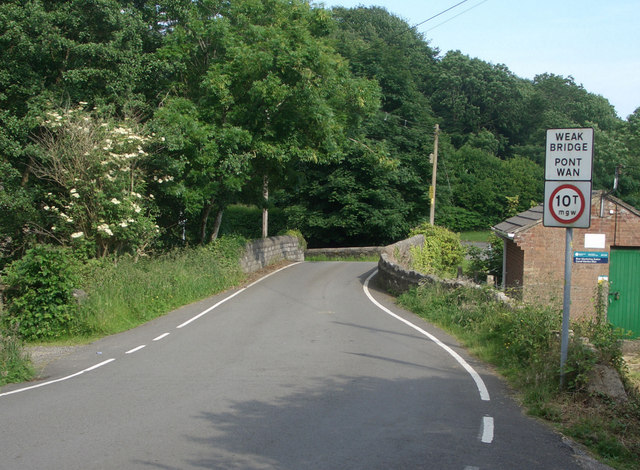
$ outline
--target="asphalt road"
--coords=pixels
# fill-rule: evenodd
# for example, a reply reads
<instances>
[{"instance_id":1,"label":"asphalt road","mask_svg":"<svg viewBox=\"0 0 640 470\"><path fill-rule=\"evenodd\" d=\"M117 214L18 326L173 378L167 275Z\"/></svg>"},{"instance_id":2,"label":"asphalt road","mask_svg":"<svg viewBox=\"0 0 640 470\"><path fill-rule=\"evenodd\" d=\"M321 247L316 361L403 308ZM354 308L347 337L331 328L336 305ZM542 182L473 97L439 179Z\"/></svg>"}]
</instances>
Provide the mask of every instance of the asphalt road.
<instances>
[{"instance_id":1,"label":"asphalt road","mask_svg":"<svg viewBox=\"0 0 640 470\"><path fill-rule=\"evenodd\" d=\"M244 289L231 292L180 309L139 328L95 342L48 366L44 380L0 389L0 469L8 469L382 469L580 469L571 449L557 434L522 413L508 393L503 383L480 362L470 357L452 338L397 306L370 281L376 264L323 262L294 264Z\"/></svg>"}]
</instances>

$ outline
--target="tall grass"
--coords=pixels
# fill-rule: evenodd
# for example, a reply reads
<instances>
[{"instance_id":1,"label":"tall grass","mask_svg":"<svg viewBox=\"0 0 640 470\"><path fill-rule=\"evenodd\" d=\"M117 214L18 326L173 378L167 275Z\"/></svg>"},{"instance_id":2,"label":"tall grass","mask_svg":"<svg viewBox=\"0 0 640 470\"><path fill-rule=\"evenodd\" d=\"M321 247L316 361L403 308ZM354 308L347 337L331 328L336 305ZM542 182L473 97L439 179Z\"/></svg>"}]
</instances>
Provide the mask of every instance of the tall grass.
<instances>
[{"instance_id":1,"label":"tall grass","mask_svg":"<svg viewBox=\"0 0 640 470\"><path fill-rule=\"evenodd\" d=\"M572 324L574 334L570 342L565 379L566 389L559 388L559 331L561 327L561 313L545 307L523 306L512 308L494 300L487 290L465 288L451 289L427 285L402 295L398 300L403 306L454 334L478 357L495 365L498 369L520 393L521 398L529 413L552 422L561 430L586 445L610 465L622 469L640 469L640 399L636 391L629 389L629 402L616 402L604 396L587 392L586 388L589 372L597 362L608 363L624 374L619 339L607 323L587 322ZM584 336L589 338L591 345L585 343Z\"/></svg>"},{"instance_id":2,"label":"tall grass","mask_svg":"<svg viewBox=\"0 0 640 470\"><path fill-rule=\"evenodd\" d=\"M245 243L243 239L224 237L211 246L175 250L156 257L145 258L135 261L131 258L120 258L116 262L96 261L85 266L83 289L87 296L81 300L76 325L71 333L76 336L92 337L115 333L135 327L149 320L182 306L218 293L241 282L245 278L239 264L239 259Z\"/></svg>"},{"instance_id":3,"label":"tall grass","mask_svg":"<svg viewBox=\"0 0 640 470\"><path fill-rule=\"evenodd\" d=\"M22 347L22 342L15 331L0 330L0 386L11 383L27 380L32 376L33 372L28 355L24 351Z\"/></svg>"}]
</instances>

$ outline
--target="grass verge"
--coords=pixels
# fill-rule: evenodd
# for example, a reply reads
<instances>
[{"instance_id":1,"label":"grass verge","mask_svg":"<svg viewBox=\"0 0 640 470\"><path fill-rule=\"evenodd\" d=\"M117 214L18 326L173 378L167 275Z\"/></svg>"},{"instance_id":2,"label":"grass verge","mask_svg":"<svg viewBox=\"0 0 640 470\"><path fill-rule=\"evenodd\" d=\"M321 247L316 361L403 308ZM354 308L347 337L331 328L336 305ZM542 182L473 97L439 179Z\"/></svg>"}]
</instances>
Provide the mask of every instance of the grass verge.
<instances>
[{"instance_id":1,"label":"grass verge","mask_svg":"<svg viewBox=\"0 0 640 470\"><path fill-rule=\"evenodd\" d=\"M0 332L0 387L9 383L25 381L32 377L33 371L28 355L24 351L22 342L16 333L6 330Z\"/></svg>"},{"instance_id":2,"label":"grass verge","mask_svg":"<svg viewBox=\"0 0 640 470\"><path fill-rule=\"evenodd\" d=\"M487 290L462 288L448 291L440 286L425 286L402 295L398 300L401 305L457 336L470 351L481 359L494 365L517 391L523 404L530 414L548 421L565 434L588 447L595 455L610 466L620 469L640 469L640 394L628 382L629 402L616 402L602 395L588 393L586 388L589 371L597 362L607 362L616 367L624 374L624 363L621 359L620 342L608 325L585 323L571 325L576 334L571 339L565 377L566 389L559 390L559 339L557 334L561 326L561 314L549 308L526 306L519 308L510 308L494 300ZM585 344L583 337L588 337L595 349Z\"/></svg>"},{"instance_id":3,"label":"grass verge","mask_svg":"<svg viewBox=\"0 0 640 470\"><path fill-rule=\"evenodd\" d=\"M87 296L80 301L77 320L72 330L72 336L78 339L109 335L133 328L174 309L216 294L240 283L245 278L238 261L245 243L244 239L224 237L209 246L176 250L157 257L142 259L136 262L129 258L120 258L117 263L97 262L86 265L83 274L83 289Z\"/></svg>"}]
</instances>

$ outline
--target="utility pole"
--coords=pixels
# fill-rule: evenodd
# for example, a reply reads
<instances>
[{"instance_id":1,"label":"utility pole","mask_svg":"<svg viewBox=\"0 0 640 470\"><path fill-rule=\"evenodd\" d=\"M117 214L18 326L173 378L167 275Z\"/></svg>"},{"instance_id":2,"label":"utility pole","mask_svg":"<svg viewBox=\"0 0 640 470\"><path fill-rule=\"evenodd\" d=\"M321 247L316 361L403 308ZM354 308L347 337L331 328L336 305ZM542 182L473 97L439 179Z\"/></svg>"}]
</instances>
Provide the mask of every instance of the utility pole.
<instances>
[{"instance_id":1,"label":"utility pole","mask_svg":"<svg viewBox=\"0 0 640 470\"><path fill-rule=\"evenodd\" d=\"M436 186L437 167L438 149L439 124L435 124L434 141L434 151L432 155L433 166L432 175L432 183L430 187L430 196L431 200L430 215L430 224L434 226L435 216L435 208Z\"/></svg>"}]
</instances>

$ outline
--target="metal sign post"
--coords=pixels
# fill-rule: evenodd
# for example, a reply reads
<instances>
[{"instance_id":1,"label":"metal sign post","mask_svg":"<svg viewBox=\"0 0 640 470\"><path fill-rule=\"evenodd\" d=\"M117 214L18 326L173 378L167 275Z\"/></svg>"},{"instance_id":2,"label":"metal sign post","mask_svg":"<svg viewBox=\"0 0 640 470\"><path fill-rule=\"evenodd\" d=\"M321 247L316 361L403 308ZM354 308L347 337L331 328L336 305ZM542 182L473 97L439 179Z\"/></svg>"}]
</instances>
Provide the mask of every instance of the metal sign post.
<instances>
[{"instance_id":1,"label":"metal sign post","mask_svg":"<svg viewBox=\"0 0 640 470\"><path fill-rule=\"evenodd\" d=\"M565 251L563 311L561 345L560 374L560 387L564 386L565 365L568 353L571 296L571 283L573 252L573 228L590 228L593 149L594 132L592 128L572 129L548 129L546 137L545 188L543 225L547 227L561 227L566 229Z\"/></svg>"},{"instance_id":2,"label":"metal sign post","mask_svg":"<svg viewBox=\"0 0 640 470\"><path fill-rule=\"evenodd\" d=\"M561 334L561 349L560 372L560 387L564 388L564 370L567 359L568 351L570 314L571 296L572 259L573 228L567 228L565 240L565 262L563 306L562 331Z\"/></svg>"}]
</instances>

